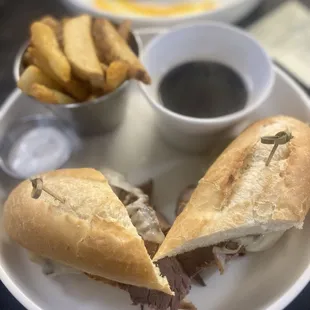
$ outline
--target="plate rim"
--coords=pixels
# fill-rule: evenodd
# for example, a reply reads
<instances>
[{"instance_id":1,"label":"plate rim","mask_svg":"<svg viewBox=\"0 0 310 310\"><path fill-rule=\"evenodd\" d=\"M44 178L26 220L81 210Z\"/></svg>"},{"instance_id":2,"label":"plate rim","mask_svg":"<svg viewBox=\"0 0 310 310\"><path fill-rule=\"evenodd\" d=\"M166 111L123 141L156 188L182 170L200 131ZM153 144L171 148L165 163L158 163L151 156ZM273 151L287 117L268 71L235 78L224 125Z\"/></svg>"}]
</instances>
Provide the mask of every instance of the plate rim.
<instances>
[{"instance_id":1,"label":"plate rim","mask_svg":"<svg viewBox=\"0 0 310 310\"><path fill-rule=\"evenodd\" d=\"M186 22L194 18L200 18L204 17L207 18L214 14L220 14L224 11L228 11L237 6L246 5L249 1L253 2L250 8L253 9L257 5L262 2L262 0L233 0L233 2L221 7L219 7L209 11L193 13L179 16L167 17L155 17L139 16L127 14L121 14L111 13L107 11L100 10L88 4L81 2L77 3L73 0L61 0L65 5L69 4L76 8L82 9L96 15L101 14L111 19L132 19L133 21L141 23L150 22L155 24L168 23Z\"/></svg>"},{"instance_id":2,"label":"plate rim","mask_svg":"<svg viewBox=\"0 0 310 310\"><path fill-rule=\"evenodd\" d=\"M274 301L266 310L281 310L288 306L302 291L310 281L310 260L309 265L303 272L295 282L284 294ZM31 310L45 310L36 304L34 300L23 292L22 288L18 286L8 274L5 268L3 268L1 254L0 256L0 279L4 285L8 290L26 309ZM310 99L304 90L295 82L291 76L278 66L274 65L276 80L280 76L298 95L304 103L310 110ZM17 98L23 95L21 91L16 87L6 99L3 104L0 110L0 118L4 115Z\"/></svg>"}]
</instances>

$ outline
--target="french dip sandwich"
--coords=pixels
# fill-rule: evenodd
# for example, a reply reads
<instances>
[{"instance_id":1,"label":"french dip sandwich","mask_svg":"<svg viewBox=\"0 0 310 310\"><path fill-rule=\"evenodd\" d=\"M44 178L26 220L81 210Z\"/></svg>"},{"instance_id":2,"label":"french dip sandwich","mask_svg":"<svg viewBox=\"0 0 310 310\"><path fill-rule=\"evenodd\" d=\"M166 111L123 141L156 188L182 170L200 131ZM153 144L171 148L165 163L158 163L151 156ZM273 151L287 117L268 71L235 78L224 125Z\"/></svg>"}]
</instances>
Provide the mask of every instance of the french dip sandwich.
<instances>
[{"instance_id":1,"label":"french dip sandwich","mask_svg":"<svg viewBox=\"0 0 310 310\"><path fill-rule=\"evenodd\" d=\"M134 304L149 305L154 309L179 309L180 305L190 288L190 279L183 271L177 259L163 259L156 265L152 263L152 258L165 237L155 212L149 204L149 198L142 190L131 185L118 174L109 175L109 180L98 170L86 169L64 169L46 173L35 179L25 181L20 184L11 192L4 206L4 225L9 236L23 247L30 251L32 258L37 262L43 263L43 269L47 274L56 272L55 269L60 270L81 272L96 280L118 287L128 292ZM66 269L63 265L71 268Z\"/></svg>"},{"instance_id":2,"label":"french dip sandwich","mask_svg":"<svg viewBox=\"0 0 310 310\"><path fill-rule=\"evenodd\" d=\"M301 229L310 205L310 126L291 117L279 116L262 120L253 124L248 128L228 146L208 170L198 184L184 209L177 218L155 256L153 261L158 261L168 257L174 257L179 260L188 276L192 277L207 266L216 264L222 273L225 262L232 257L252 252L264 251L274 246L284 233L293 228Z\"/></svg>"},{"instance_id":3,"label":"french dip sandwich","mask_svg":"<svg viewBox=\"0 0 310 310\"><path fill-rule=\"evenodd\" d=\"M189 291L191 278L203 282L198 273L205 267L215 264L222 273L227 260L246 253L264 251L275 245L285 232L293 228L301 229L310 205L310 126L290 117L279 116L258 121L248 128L228 146L208 170L190 195L183 211L178 209L179 214L165 238L155 212L150 206L148 197L139 189L132 186L121 177L111 177L108 172L101 173L92 169L82 169L60 170L43 174L39 185L57 194L56 199L44 190L36 200L31 195L35 196L32 181L25 181L15 188L5 203L4 216L5 228L11 238L27 249L44 258L59 262L85 273L90 277L118 287L128 292L134 304L146 305L155 310L180 309L180 304Z\"/></svg>"}]
</instances>

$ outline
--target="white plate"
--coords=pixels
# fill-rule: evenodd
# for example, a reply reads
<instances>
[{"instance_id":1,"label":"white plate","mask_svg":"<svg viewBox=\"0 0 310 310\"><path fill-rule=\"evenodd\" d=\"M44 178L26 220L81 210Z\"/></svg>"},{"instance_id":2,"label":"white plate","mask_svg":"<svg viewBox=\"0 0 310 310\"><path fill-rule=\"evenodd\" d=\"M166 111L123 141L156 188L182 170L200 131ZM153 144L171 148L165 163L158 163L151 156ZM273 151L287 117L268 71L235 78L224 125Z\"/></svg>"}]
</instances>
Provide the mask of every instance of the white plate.
<instances>
[{"instance_id":1,"label":"white plate","mask_svg":"<svg viewBox=\"0 0 310 310\"><path fill-rule=\"evenodd\" d=\"M251 12L262 0L214 0L217 4L217 8L204 12L192 14L188 14L177 17L156 18L154 17L140 17L120 12L118 14L105 11L98 9L93 5L94 1L92 0L62 0L65 6L74 14L87 13L93 15L102 16L113 20L117 22L127 18L131 19L134 27L144 27L155 26L166 27L175 25L180 23L201 20L209 20L220 21L228 23L234 22L242 18ZM198 1L196 0L188 0L188 2L193 1ZM180 0L173 0L176 2Z\"/></svg>"},{"instance_id":2,"label":"white plate","mask_svg":"<svg viewBox=\"0 0 310 310\"><path fill-rule=\"evenodd\" d=\"M174 207L177 195L184 186L198 179L220 149L214 150L213 154L198 157L179 153L164 144L154 127L152 111L140 93L133 89L126 120L119 130L108 136L92 139L84 142L84 148L67 166L92 166L99 169L107 166L126 174L132 182L139 182L153 176L155 180L155 190L156 204L169 218L173 218ZM282 309L292 301L306 285L310 278L310 219L309 216L302 231L292 230L272 249L266 252L249 256L230 262L223 277L212 268L204 276L208 287L202 288L194 285L189 297L199 309L233 310ZM38 266L30 262L24 250L6 238L2 231L0 246L0 277L9 290L29 310L60 310L64 309L87 310L125 310L140 309L131 305L128 295L124 292L94 281L82 275L67 275L56 278L49 278L43 275ZM270 99L254 117L255 119L280 113L294 116L306 121L310 119L310 103L306 96L294 82L280 70L276 68L276 83ZM8 99L0 113L0 124L13 106L26 109L34 104L16 90ZM1 177L3 184L7 181ZM3 200L5 194L0 192Z\"/></svg>"}]
</instances>

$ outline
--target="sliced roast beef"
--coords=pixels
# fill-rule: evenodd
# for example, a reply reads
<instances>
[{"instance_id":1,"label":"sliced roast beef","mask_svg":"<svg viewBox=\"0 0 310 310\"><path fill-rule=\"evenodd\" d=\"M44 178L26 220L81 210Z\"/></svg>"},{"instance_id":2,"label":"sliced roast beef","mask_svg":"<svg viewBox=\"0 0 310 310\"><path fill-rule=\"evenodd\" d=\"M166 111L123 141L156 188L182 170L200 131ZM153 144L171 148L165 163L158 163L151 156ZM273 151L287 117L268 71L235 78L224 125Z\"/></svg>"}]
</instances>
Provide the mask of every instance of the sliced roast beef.
<instances>
[{"instance_id":1,"label":"sliced roast beef","mask_svg":"<svg viewBox=\"0 0 310 310\"><path fill-rule=\"evenodd\" d=\"M196 188L197 185L193 184L192 184L183 189L178 198L178 199L175 212L176 216L180 215L184 209L191 197L191 196ZM205 282L204 281L201 276L198 273L194 275L193 278L196 282L202 286L206 286Z\"/></svg>"},{"instance_id":2,"label":"sliced roast beef","mask_svg":"<svg viewBox=\"0 0 310 310\"><path fill-rule=\"evenodd\" d=\"M184 271L182 267L176 258L164 258L157 263L162 275L167 277L171 289L176 294L173 296L154 290L128 285L119 284L119 288L126 290L130 294L133 304L140 305L142 310L144 304L156 310L165 310L169 309L174 310L178 310L181 302L189 292L191 287L191 279ZM126 207L133 222L131 210L127 209L137 203L139 199L143 198L142 203L138 207L148 211L144 220L148 220L152 219L155 224L158 225L163 232L167 232L170 228L170 226L166 219L157 211L153 214L154 210L150 205L148 197L144 194L152 195L152 181L148 182L141 187L137 188L129 187L131 186L123 181L116 184L110 184L116 194ZM149 255L153 258L158 249L159 244L146 239L136 225L137 229L143 239ZM140 194L143 193L146 197ZM154 214L156 221L154 220Z\"/></svg>"},{"instance_id":3,"label":"sliced roast beef","mask_svg":"<svg viewBox=\"0 0 310 310\"><path fill-rule=\"evenodd\" d=\"M229 242L223 242L214 246L205 247L196 249L192 251L178 255L177 258L181 264L184 270L189 277L196 279L199 272L205 268L212 265L216 265L221 273L225 272L224 271L225 263L231 259L236 256L241 256L245 254L244 247L240 246L234 242L227 241Z\"/></svg>"},{"instance_id":4,"label":"sliced roast beef","mask_svg":"<svg viewBox=\"0 0 310 310\"><path fill-rule=\"evenodd\" d=\"M171 296L162 292L147 289L133 286L128 286L127 289L134 304L136 305L140 304L147 305L154 309L159 310L165 310L170 308L172 310L178 310L181 302L184 298L189 292L191 287L191 281L189 276L185 273L180 264L176 258L164 258L158 262L158 266L162 274L166 276L168 280L170 286L172 290L175 294L175 296Z\"/></svg>"},{"instance_id":5,"label":"sliced roast beef","mask_svg":"<svg viewBox=\"0 0 310 310\"><path fill-rule=\"evenodd\" d=\"M176 258L166 258L159 261L158 265L161 271L161 273L167 277L169 284L171 288L176 294L173 296L155 290L151 290L144 288L120 283L105 279L100 277L87 274L90 278L95 280L103 282L110 285L118 287L128 292L134 305L145 305L150 307L155 310L165 310L169 309L173 310L184 309L179 307L181 307L181 303L185 296L189 293L191 286L191 281L184 271L179 263Z\"/></svg>"},{"instance_id":6,"label":"sliced roast beef","mask_svg":"<svg viewBox=\"0 0 310 310\"><path fill-rule=\"evenodd\" d=\"M197 274L204 268L215 263L215 260L214 255L212 251L212 247L208 247L204 248L199 248L192 251L181 254L177 256L178 259L183 267L184 271L186 272L189 277L193 277Z\"/></svg>"},{"instance_id":7,"label":"sliced roast beef","mask_svg":"<svg viewBox=\"0 0 310 310\"><path fill-rule=\"evenodd\" d=\"M230 249L231 250L235 251L230 247L236 247L236 245L228 244L230 242L217 245L217 250L223 247L227 248L228 252L224 253L218 251L214 252L214 247L212 246L203 248L199 248L193 251L179 255L178 254L178 259L182 265L186 273L192 278L199 284L203 286L206 285L202 278L199 274L200 271L208 266L216 264L222 274L224 269L225 262L235 255L229 254ZM197 185L192 184L188 186L183 190L179 196L177 203L176 210L176 216L180 215L189 201ZM245 253L240 247L237 251L237 255L241 255Z\"/></svg>"}]
</instances>

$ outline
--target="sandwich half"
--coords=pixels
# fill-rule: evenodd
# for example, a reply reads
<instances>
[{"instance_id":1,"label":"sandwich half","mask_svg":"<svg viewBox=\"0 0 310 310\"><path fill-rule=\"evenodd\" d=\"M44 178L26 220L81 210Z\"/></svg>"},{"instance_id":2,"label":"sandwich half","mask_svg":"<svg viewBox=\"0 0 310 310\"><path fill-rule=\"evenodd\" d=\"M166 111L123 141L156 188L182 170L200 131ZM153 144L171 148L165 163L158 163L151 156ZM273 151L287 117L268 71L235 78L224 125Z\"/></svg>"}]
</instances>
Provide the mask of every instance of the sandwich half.
<instances>
[{"instance_id":1,"label":"sandwich half","mask_svg":"<svg viewBox=\"0 0 310 310\"><path fill-rule=\"evenodd\" d=\"M225 262L233 256L266 250L274 245L287 230L294 228L301 229L306 215L309 209L310 187L310 127L306 124L291 117L277 116L258 121L249 127L229 145L213 164L199 182L183 211L177 218L155 256L153 260L159 262L163 259L175 257L179 260L183 268L190 277L194 277L201 269L214 264L223 272ZM273 156L269 156L276 142L278 143ZM285 135L286 141L276 138ZM271 144L265 144L264 140Z\"/></svg>"},{"instance_id":2,"label":"sandwich half","mask_svg":"<svg viewBox=\"0 0 310 310\"><path fill-rule=\"evenodd\" d=\"M92 278L128 291L134 304L146 304L151 306L155 309L178 309L181 302L190 289L190 279L183 271L177 260L153 264L152 258L165 237L161 229L155 212L149 204L148 197L139 189L132 186L119 178L113 179L111 186L106 177L97 170L86 169L64 169L46 173L39 176L44 188L37 199L31 197L33 186L30 180L24 181L13 190L5 203L4 210L4 223L6 231L11 238L46 263L54 263L67 266ZM52 194L56 194L56 199Z\"/></svg>"}]
</instances>

